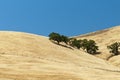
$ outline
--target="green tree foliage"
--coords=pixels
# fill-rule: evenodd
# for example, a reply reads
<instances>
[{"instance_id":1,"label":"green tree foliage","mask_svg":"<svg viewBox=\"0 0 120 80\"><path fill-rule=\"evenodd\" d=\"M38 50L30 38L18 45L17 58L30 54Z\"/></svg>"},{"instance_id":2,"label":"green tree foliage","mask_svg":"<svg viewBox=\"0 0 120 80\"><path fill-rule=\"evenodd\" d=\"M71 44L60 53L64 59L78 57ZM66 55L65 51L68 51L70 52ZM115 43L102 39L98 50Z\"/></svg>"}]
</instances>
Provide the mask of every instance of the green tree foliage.
<instances>
[{"instance_id":1,"label":"green tree foliage","mask_svg":"<svg viewBox=\"0 0 120 80\"><path fill-rule=\"evenodd\" d=\"M78 49L82 48L82 49L91 54L95 54L97 52L98 48L98 46L96 46L96 44L94 40L89 40L85 39L81 40L78 40L74 38L68 38L67 36L61 35L58 33L53 32L49 34L49 39L55 41L59 44L60 42L64 42L66 44L70 43L69 44L69 45Z\"/></svg>"},{"instance_id":2,"label":"green tree foliage","mask_svg":"<svg viewBox=\"0 0 120 80\"><path fill-rule=\"evenodd\" d=\"M58 45L62 40L61 39L61 35L58 33L53 32L49 34L49 39L52 40L57 41Z\"/></svg>"},{"instance_id":3,"label":"green tree foliage","mask_svg":"<svg viewBox=\"0 0 120 80\"><path fill-rule=\"evenodd\" d=\"M88 45L88 40L87 39L83 39L81 43L82 49L85 50L86 48L87 43Z\"/></svg>"},{"instance_id":4,"label":"green tree foliage","mask_svg":"<svg viewBox=\"0 0 120 80\"><path fill-rule=\"evenodd\" d=\"M81 45L81 40L73 39L71 39L69 43L71 45L69 46L75 47L79 49L80 49Z\"/></svg>"},{"instance_id":5,"label":"green tree foliage","mask_svg":"<svg viewBox=\"0 0 120 80\"><path fill-rule=\"evenodd\" d=\"M49 34L49 39L55 41L57 41L58 45L60 42L65 42L63 43L68 44L69 40L69 38L67 36L61 35L58 33L53 32Z\"/></svg>"},{"instance_id":6,"label":"green tree foliage","mask_svg":"<svg viewBox=\"0 0 120 80\"><path fill-rule=\"evenodd\" d=\"M116 42L106 47L109 49L110 49L110 53L114 53L112 54L117 55L119 54L119 50L120 44L119 42Z\"/></svg>"},{"instance_id":7,"label":"green tree foliage","mask_svg":"<svg viewBox=\"0 0 120 80\"><path fill-rule=\"evenodd\" d=\"M85 39L83 40L82 41L82 46L83 50L86 50L88 52L86 53L95 54L97 52L98 48L98 46L96 46L96 44L94 40L89 40Z\"/></svg>"},{"instance_id":8,"label":"green tree foliage","mask_svg":"<svg viewBox=\"0 0 120 80\"><path fill-rule=\"evenodd\" d=\"M69 40L69 38L67 36L61 35L61 41L67 44L68 44Z\"/></svg>"}]
</instances>

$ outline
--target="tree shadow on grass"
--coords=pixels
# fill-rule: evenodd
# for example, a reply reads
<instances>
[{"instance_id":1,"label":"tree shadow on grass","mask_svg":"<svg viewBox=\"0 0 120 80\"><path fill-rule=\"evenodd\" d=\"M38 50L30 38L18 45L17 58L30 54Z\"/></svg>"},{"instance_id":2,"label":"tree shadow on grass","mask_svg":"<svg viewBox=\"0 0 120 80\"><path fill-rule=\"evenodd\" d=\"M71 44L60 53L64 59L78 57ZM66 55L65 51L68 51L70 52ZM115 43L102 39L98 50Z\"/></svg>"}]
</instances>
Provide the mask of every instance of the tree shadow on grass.
<instances>
[{"instance_id":1,"label":"tree shadow on grass","mask_svg":"<svg viewBox=\"0 0 120 80\"><path fill-rule=\"evenodd\" d=\"M120 55L120 52L116 55L112 53L106 60L108 60L113 57L116 56Z\"/></svg>"},{"instance_id":2,"label":"tree shadow on grass","mask_svg":"<svg viewBox=\"0 0 120 80\"><path fill-rule=\"evenodd\" d=\"M53 43L60 46L73 50L75 50L73 48L67 45L59 44L57 42L51 41Z\"/></svg>"},{"instance_id":3,"label":"tree shadow on grass","mask_svg":"<svg viewBox=\"0 0 120 80\"><path fill-rule=\"evenodd\" d=\"M100 53L102 52L97 52L92 55L95 55L102 54Z\"/></svg>"}]
</instances>

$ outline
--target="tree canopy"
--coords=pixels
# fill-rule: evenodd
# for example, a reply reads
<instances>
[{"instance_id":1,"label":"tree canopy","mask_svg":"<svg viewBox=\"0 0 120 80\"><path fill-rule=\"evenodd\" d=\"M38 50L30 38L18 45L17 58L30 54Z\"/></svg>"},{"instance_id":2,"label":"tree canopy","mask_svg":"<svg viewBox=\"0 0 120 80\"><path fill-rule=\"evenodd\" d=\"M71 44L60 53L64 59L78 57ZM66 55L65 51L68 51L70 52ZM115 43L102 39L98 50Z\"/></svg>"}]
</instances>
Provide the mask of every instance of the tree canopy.
<instances>
[{"instance_id":1,"label":"tree canopy","mask_svg":"<svg viewBox=\"0 0 120 80\"><path fill-rule=\"evenodd\" d=\"M120 44L119 42L116 42L106 47L109 49L110 49L110 53L114 53L112 54L117 55L119 54L119 50Z\"/></svg>"},{"instance_id":2,"label":"tree canopy","mask_svg":"<svg viewBox=\"0 0 120 80\"><path fill-rule=\"evenodd\" d=\"M62 41L61 38L60 34L58 33L53 32L49 34L49 39L52 40L57 41L58 44Z\"/></svg>"},{"instance_id":3,"label":"tree canopy","mask_svg":"<svg viewBox=\"0 0 120 80\"><path fill-rule=\"evenodd\" d=\"M96 44L94 40L89 40L85 39L83 40L82 41L82 46L83 50L86 50L88 52L86 53L95 54L97 52L98 48L98 46L96 46Z\"/></svg>"},{"instance_id":4,"label":"tree canopy","mask_svg":"<svg viewBox=\"0 0 120 80\"><path fill-rule=\"evenodd\" d=\"M73 39L71 39L70 42L70 46L75 47L79 49L80 49L81 45L81 40Z\"/></svg>"}]
</instances>

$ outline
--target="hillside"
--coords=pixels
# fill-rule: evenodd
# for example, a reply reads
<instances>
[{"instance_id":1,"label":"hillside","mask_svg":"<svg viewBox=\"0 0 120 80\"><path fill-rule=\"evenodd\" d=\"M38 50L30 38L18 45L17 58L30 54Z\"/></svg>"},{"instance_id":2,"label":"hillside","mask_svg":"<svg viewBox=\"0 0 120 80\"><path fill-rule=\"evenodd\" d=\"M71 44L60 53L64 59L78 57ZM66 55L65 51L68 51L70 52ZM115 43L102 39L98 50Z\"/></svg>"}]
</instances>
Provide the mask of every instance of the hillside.
<instances>
[{"instance_id":1,"label":"hillside","mask_svg":"<svg viewBox=\"0 0 120 80\"><path fill-rule=\"evenodd\" d=\"M110 51L107 49L107 45L109 45L115 42L120 42L120 26L116 26L114 27L107 29L95 32L82 35L78 36L75 36L75 38L80 39L85 39L83 38L87 39L91 39L95 40L98 45L100 50L98 51L102 53L98 55L95 55L101 58L106 59L112 54L108 52ZM112 57L109 61L111 62L115 65L120 66L120 61L119 63L120 59L120 56L114 56L116 57L112 59Z\"/></svg>"},{"instance_id":2,"label":"hillside","mask_svg":"<svg viewBox=\"0 0 120 80\"><path fill-rule=\"evenodd\" d=\"M57 45L51 42L47 37L31 34L20 32L15 32L1 31L0 34L0 76L0 80L120 80L120 69L107 61L104 60L88 54L84 52L73 48L73 49ZM112 37L110 38L110 36L107 32L102 34L109 38L112 39L114 39ZM101 40L101 44L98 45L108 44L108 43L110 40L105 43L104 44L105 40ZM92 38L93 36L99 43L100 36L101 34L97 35L99 36L98 41L92 34ZM116 40L119 39L118 36L114 35L116 36ZM86 37L90 38L89 36ZM103 47L104 48L103 46L101 49L101 51ZM115 29L111 30L114 31L114 30ZM118 32L116 31L115 31L116 33Z\"/></svg>"}]
</instances>

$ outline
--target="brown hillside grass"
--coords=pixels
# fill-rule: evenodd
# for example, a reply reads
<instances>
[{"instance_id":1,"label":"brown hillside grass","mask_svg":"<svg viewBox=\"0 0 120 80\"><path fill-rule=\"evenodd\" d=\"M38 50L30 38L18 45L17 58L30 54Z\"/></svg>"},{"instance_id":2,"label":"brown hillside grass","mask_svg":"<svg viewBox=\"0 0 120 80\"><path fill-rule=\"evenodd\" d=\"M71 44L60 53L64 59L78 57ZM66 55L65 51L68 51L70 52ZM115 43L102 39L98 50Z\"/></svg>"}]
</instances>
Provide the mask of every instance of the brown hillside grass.
<instances>
[{"instance_id":1,"label":"brown hillside grass","mask_svg":"<svg viewBox=\"0 0 120 80\"><path fill-rule=\"evenodd\" d=\"M26 33L18 32L13 32L1 31L0 34L0 80L120 80L120 71L119 67L117 67L108 62L104 60L88 54L80 50L74 49L75 48L72 49L65 47L57 45L51 42L47 37L36 35ZM104 43L102 43L98 45L102 45Z\"/></svg>"},{"instance_id":2,"label":"brown hillside grass","mask_svg":"<svg viewBox=\"0 0 120 80\"><path fill-rule=\"evenodd\" d=\"M110 56L111 56L111 53L109 53L109 49L108 51L107 46L115 42L120 42L120 26L116 26L116 27L111 28L99 31L92 33L79 36L77 36L74 38L81 39L85 39L83 38L87 39L91 39L95 40L98 45L100 50L98 51L102 53L95 56L97 56L101 58L106 59ZM117 58L116 56L114 60L116 61L119 61L120 57L120 56L117 56ZM120 66L120 62L119 64L117 63L118 66ZM115 63L114 65L116 65ZM111 59L110 60L111 62Z\"/></svg>"}]
</instances>

